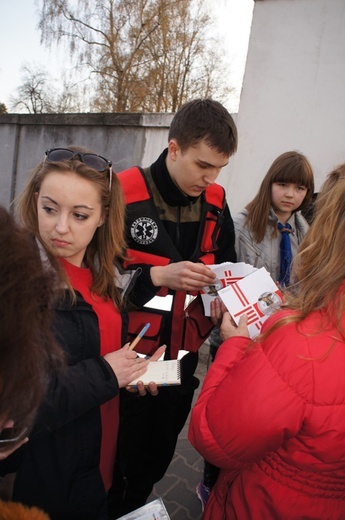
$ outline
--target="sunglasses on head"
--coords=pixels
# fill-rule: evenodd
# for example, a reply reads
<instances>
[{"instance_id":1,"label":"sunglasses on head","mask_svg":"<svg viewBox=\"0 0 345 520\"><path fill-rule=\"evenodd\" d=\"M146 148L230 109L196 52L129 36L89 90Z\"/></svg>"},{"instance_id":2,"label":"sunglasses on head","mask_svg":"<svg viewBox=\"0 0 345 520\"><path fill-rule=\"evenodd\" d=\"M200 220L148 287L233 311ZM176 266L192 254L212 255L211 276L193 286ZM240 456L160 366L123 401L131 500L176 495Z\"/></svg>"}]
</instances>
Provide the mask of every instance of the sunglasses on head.
<instances>
[{"instance_id":1,"label":"sunglasses on head","mask_svg":"<svg viewBox=\"0 0 345 520\"><path fill-rule=\"evenodd\" d=\"M47 158L45 159L53 162L57 162L69 160L76 158L78 159L86 165L100 172L104 172L104 171L109 169L109 190L111 190L112 178L112 161L108 160L101 156L93 153L83 153L78 151L72 150L65 148L55 148L46 150L45 154Z\"/></svg>"}]
</instances>

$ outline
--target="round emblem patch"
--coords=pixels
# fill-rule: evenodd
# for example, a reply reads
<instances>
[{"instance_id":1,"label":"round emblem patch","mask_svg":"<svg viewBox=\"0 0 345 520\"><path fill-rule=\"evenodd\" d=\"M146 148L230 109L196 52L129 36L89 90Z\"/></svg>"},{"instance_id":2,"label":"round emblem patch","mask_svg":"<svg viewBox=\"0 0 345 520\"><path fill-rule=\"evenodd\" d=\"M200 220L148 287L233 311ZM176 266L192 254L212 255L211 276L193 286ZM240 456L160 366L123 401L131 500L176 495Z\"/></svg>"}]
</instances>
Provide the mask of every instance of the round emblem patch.
<instances>
[{"instance_id":1,"label":"round emblem patch","mask_svg":"<svg viewBox=\"0 0 345 520\"><path fill-rule=\"evenodd\" d=\"M156 223L151 218L147 217L141 217L136 219L131 226L130 232L132 237L134 241L140 244L145 245L150 244L155 241L158 235L158 227Z\"/></svg>"}]
</instances>

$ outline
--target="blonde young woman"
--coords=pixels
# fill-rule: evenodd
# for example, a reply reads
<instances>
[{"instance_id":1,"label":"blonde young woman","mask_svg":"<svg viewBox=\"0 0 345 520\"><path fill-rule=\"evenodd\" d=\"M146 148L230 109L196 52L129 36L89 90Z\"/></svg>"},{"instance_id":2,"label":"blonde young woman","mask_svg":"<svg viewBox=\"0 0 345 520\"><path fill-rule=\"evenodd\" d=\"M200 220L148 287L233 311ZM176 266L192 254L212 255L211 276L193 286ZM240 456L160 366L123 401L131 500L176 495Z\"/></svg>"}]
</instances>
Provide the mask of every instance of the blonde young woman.
<instances>
[{"instance_id":1,"label":"blonde young woman","mask_svg":"<svg viewBox=\"0 0 345 520\"><path fill-rule=\"evenodd\" d=\"M241 320L237 329L233 326L228 313L224 314L221 330L224 341L206 377L202 391L192 413L189 435L191 442L202 455L222 469L206 506L203 519L231 520L236 518L261 520L278 519L290 520L302 518L342 520L345 516L345 276L344 249L345 223L345 163L329 175L318 197L314 221L302 244L293 264L292 285L286 294L288 307L268 319L264 326L262 335L254 342L249 340L245 319Z\"/></svg>"},{"instance_id":2,"label":"blonde young woman","mask_svg":"<svg viewBox=\"0 0 345 520\"><path fill-rule=\"evenodd\" d=\"M13 499L26 505L39 507L48 513L52 520L107 520L107 494L112 482L113 468L116 451L118 423L118 389L124 387L134 378L139 378L146 370L147 361L140 359L127 345L123 348L126 333L122 321L124 291L131 277L122 278L116 268L124 250L123 228L124 224L124 204L120 185L111 168L111 162L99 155L76 148L55 148L47 151L45 160L37 166L19 201L18 214L29 232L35 236L46 268L55 272L55 285L51 288L56 294L54 330L58 341L65 352L68 365L51 381L47 396L41 408L29 440L21 449L14 486Z\"/></svg>"}]
</instances>

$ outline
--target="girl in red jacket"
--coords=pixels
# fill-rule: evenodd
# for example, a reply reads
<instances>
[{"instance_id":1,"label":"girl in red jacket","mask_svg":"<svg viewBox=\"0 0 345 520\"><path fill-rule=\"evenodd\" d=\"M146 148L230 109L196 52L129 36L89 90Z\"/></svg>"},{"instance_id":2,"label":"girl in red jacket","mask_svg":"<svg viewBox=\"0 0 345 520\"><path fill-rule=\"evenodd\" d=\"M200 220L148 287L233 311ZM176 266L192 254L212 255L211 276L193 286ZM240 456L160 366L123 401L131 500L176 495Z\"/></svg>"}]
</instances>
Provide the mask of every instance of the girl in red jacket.
<instances>
[{"instance_id":1,"label":"girl in red jacket","mask_svg":"<svg viewBox=\"0 0 345 520\"><path fill-rule=\"evenodd\" d=\"M235 329L228 313L224 314L221 330L224 340L207 375L199 398L192 412L189 435L190 441L205 458L222 469L206 506L204 520L239 519L243 520L345 519L345 265L343 256L345 228L345 163L330 174L318 198L315 220L304 240L294 263L293 280L299 280L291 287L288 296L288 309L279 312L265 322L262 334L255 342L249 341L245 318Z\"/></svg>"}]
</instances>

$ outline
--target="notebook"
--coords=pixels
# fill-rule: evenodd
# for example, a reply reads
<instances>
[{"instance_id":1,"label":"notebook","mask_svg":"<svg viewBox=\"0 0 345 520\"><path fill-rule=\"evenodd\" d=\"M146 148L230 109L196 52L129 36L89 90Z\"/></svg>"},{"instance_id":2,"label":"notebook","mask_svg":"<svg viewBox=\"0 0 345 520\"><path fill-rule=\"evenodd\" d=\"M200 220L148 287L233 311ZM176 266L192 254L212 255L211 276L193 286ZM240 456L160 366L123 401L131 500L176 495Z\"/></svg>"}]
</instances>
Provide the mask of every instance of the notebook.
<instances>
[{"instance_id":1,"label":"notebook","mask_svg":"<svg viewBox=\"0 0 345 520\"><path fill-rule=\"evenodd\" d=\"M180 359L175 359L173 360L165 360L159 361L149 362L147 370L144 374L134 380L130 382L128 386L135 386L139 380L144 382L145 385L148 385L151 381L155 382L158 386L179 385L181 384L181 376Z\"/></svg>"}]
</instances>

